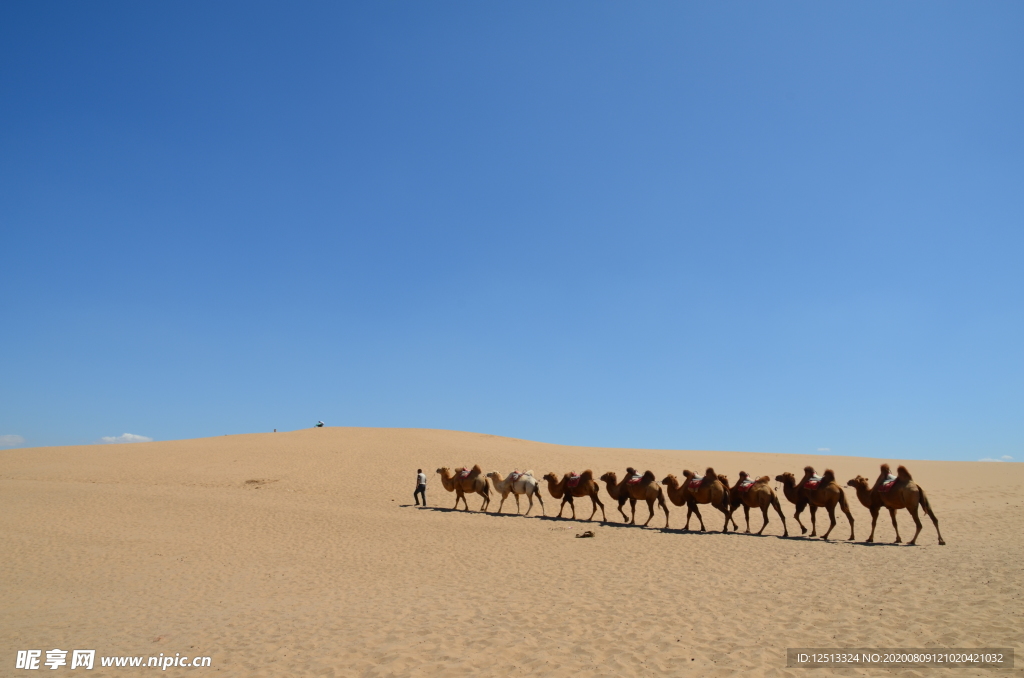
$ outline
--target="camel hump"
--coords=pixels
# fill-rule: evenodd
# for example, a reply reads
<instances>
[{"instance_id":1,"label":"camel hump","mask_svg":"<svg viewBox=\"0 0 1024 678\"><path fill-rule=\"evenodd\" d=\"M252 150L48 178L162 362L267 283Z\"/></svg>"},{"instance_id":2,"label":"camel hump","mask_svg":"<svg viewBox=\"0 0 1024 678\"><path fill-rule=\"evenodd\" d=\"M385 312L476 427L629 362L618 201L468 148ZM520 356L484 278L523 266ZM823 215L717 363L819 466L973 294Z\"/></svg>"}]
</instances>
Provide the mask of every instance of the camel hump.
<instances>
[{"instance_id":1,"label":"camel hump","mask_svg":"<svg viewBox=\"0 0 1024 678\"><path fill-rule=\"evenodd\" d=\"M682 473L684 477L688 478L692 478L695 474L689 470L684 469Z\"/></svg>"},{"instance_id":2,"label":"camel hump","mask_svg":"<svg viewBox=\"0 0 1024 678\"><path fill-rule=\"evenodd\" d=\"M588 481L593 479L593 471L590 469L585 469L580 475L581 480Z\"/></svg>"},{"instance_id":3,"label":"camel hump","mask_svg":"<svg viewBox=\"0 0 1024 678\"><path fill-rule=\"evenodd\" d=\"M897 475L900 480L904 481L908 481L913 480L909 472L904 465L898 466Z\"/></svg>"},{"instance_id":4,"label":"camel hump","mask_svg":"<svg viewBox=\"0 0 1024 678\"><path fill-rule=\"evenodd\" d=\"M770 477L768 476L763 476L755 480L755 483L765 484L770 483Z\"/></svg>"},{"instance_id":5,"label":"camel hump","mask_svg":"<svg viewBox=\"0 0 1024 678\"><path fill-rule=\"evenodd\" d=\"M739 474L739 479L742 480L746 479L749 475L744 471L740 471Z\"/></svg>"},{"instance_id":6,"label":"camel hump","mask_svg":"<svg viewBox=\"0 0 1024 678\"><path fill-rule=\"evenodd\" d=\"M655 475L652 471L648 470L643 474L643 481L648 483L655 481Z\"/></svg>"},{"instance_id":7,"label":"camel hump","mask_svg":"<svg viewBox=\"0 0 1024 678\"><path fill-rule=\"evenodd\" d=\"M720 474L716 476L720 482L727 487L728 487L728 480L727 476L723 474Z\"/></svg>"},{"instance_id":8,"label":"camel hump","mask_svg":"<svg viewBox=\"0 0 1024 678\"><path fill-rule=\"evenodd\" d=\"M476 474L478 474L482 473L482 468L477 464L472 467L472 472Z\"/></svg>"},{"instance_id":9,"label":"camel hump","mask_svg":"<svg viewBox=\"0 0 1024 678\"><path fill-rule=\"evenodd\" d=\"M805 466L804 471L806 473L810 475L814 475L815 471L813 467L811 466Z\"/></svg>"},{"instance_id":10,"label":"camel hump","mask_svg":"<svg viewBox=\"0 0 1024 678\"><path fill-rule=\"evenodd\" d=\"M820 485L824 486L829 484L835 482L835 475L832 469L827 469L823 472Z\"/></svg>"},{"instance_id":11,"label":"camel hump","mask_svg":"<svg viewBox=\"0 0 1024 678\"><path fill-rule=\"evenodd\" d=\"M880 467L881 475L886 476L890 474L890 465L886 463L882 463Z\"/></svg>"},{"instance_id":12,"label":"camel hump","mask_svg":"<svg viewBox=\"0 0 1024 678\"><path fill-rule=\"evenodd\" d=\"M534 473L533 470L527 470L523 472L522 471L522 475L534 477Z\"/></svg>"},{"instance_id":13,"label":"camel hump","mask_svg":"<svg viewBox=\"0 0 1024 678\"><path fill-rule=\"evenodd\" d=\"M705 477L711 478L715 478L718 476L717 475L712 467L708 467L706 470Z\"/></svg>"}]
</instances>

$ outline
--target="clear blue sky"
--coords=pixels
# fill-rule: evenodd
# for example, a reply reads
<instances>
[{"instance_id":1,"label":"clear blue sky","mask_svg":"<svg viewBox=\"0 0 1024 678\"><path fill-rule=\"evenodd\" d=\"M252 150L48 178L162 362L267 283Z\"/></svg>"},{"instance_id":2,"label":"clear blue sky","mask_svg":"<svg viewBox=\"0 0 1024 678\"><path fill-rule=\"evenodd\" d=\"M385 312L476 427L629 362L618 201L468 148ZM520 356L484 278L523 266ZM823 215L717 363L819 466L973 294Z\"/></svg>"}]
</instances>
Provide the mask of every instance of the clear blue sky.
<instances>
[{"instance_id":1,"label":"clear blue sky","mask_svg":"<svg viewBox=\"0 0 1024 678\"><path fill-rule=\"evenodd\" d=\"M89 443L127 432L160 440L327 425L452 428L560 443L631 447L697 448L945 459L1024 458L1024 11L1022 3L160 3L7 3L0 4L0 431L8 447Z\"/></svg>"}]
</instances>

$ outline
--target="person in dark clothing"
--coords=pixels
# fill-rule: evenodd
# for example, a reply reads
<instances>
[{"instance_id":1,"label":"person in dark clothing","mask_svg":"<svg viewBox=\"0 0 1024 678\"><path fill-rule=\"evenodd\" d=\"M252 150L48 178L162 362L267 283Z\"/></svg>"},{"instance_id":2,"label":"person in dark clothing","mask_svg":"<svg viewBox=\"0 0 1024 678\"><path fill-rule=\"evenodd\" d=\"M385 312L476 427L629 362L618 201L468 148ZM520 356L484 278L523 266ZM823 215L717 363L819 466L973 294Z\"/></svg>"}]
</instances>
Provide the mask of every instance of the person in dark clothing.
<instances>
[{"instance_id":1,"label":"person in dark clothing","mask_svg":"<svg viewBox=\"0 0 1024 678\"><path fill-rule=\"evenodd\" d=\"M414 500L416 505L420 505L419 500L422 496L422 505L427 507L425 496L425 494L427 479L422 469L418 469L416 489L414 493Z\"/></svg>"}]
</instances>

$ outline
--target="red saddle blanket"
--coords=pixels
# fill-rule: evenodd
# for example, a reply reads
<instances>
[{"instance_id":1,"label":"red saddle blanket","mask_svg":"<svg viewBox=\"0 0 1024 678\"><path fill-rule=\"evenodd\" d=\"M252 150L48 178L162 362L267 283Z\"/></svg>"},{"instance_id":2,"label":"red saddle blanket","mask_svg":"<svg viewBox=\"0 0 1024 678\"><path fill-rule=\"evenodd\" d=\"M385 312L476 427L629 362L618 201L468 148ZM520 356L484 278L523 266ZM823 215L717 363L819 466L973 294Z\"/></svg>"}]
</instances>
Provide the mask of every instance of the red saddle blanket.
<instances>
[{"instance_id":1,"label":"red saddle blanket","mask_svg":"<svg viewBox=\"0 0 1024 678\"><path fill-rule=\"evenodd\" d=\"M742 481L738 484L737 488L739 492L744 493L748 492L755 483L754 480L747 479Z\"/></svg>"},{"instance_id":2,"label":"red saddle blanket","mask_svg":"<svg viewBox=\"0 0 1024 678\"><path fill-rule=\"evenodd\" d=\"M639 474L634 474L629 478L627 480L627 484L634 485L639 484L643 478L643 476Z\"/></svg>"},{"instance_id":3,"label":"red saddle blanket","mask_svg":"<svg viewBox=\"0 0 1024 678\"><path fill-rule=\"evenodd\" d=\"M567 485L570 488L576 488L579 484L581 476L577 474L571 473L568 478Z\"/></svg>"},{"instance_id":4,"label":"red saddle blanket","mask_svg":"<svg viewBox=\"0 0 1024 678\"><path fill-rule=\"evenodd\" d=\"M705 477L698 477L694 476L689 482L689 488L692 490L697 490L701 485Z\"/></svg>"},{"instance_id":5,"label":"red saddle blanket","mask_svg":"<svg viewBox=\"0 0 1024 678\"><path fill-rule=\"evenodd\" d=\"M805 489L812 490L817 488L821 481L821 477L816 475L805 481L802 487Z\"/></svg>"},{"instance_id":6,"label":"red saddle blanket","mask_svg":"<svg viewBox=\"0 0 1024 678\"><path fill-rule=\"evenodd\" d=\"M898 478L890 474L882 483L879 489L880 493L886 493L890 491Z\"/></svg>"},{"instance_id":7,"label":"red saddle blanket","mask_svg":"<svg viewBox=\"0 0 1024 678\"><path fill-rule=\"evenodd\" d=\"M458 477L459 479L463 479L468 478L472 470L464 468L459 470Z\"/></svg>"},{"instance_id":8,"label":"red saddle blanket","mask_svg":"<svg viewBox=\"0 0 1024 678\"><path fill-rule=\"evenodd\" d=\"M508 475L508 480L514 483L515 482L521 477L525 474L523 474L518 472L513 472Z\"/></svg>"}]
</instances>

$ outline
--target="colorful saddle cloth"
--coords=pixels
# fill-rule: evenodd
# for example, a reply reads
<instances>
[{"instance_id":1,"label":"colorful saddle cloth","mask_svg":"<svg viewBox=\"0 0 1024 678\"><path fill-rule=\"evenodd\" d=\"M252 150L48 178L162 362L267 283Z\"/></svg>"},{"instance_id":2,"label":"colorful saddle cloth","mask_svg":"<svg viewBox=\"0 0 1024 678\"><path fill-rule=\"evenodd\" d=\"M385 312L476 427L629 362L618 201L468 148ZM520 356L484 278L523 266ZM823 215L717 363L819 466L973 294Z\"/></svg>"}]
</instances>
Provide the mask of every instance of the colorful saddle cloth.
<instances>
[{"instance_id":1,"label":"colorful saddle cloth","mask_svg":"<svg viewBox=\"0 0 1024 678\"><path fill-rule=\"evenodd\" d=\"M695 490L699 489L702 483L703 483L704 477L699 477L693 476L689 482L689 487L691 490Z\"/></svg>"},{"instance_id":2,"label":"colorful saddle cloth","mask_svg":"<svg viewBox=\"0 0 1024 678\"><path fill-rule=\"evenodd\" d=\"M744 493L748 492L752 488L756 481L748 478L741 481L736 488L739 492Z\"/></svg>"},{"instance_id":3,"label":"colorful saddle cloth","mask_svg":"<svg viewBox=\"0 0 1024 678\"><path fill-rule=\"evenodd\" d=\"M639 474L634 474L627 479L627 484L634 485L639 484L643 478L643 476Z\"/></svg>"},{"instance_id":4,"label":"colorful saddle cloth","mask_svg":"<svg viewBox=\"0 0 1024 678\"><path fill-rule=\"evenodd\" d=\"M576 488L579 484L581 477L580 475L573 472L571 472L568 477L567 486L569 488Z\"/></svg>"},{"instance_id":5,"label":"colorful saddle cloth","mask_svg":"<svg viewBox=\"0 0 1024 678\"><path fill-rule=\"evenodd\" d=\"M463 468L458 471L458 479L464 479L468 478L471 473L471 469Z\"/></svg>"},{"instance_id":6,"label":"colorful saddle cloth","mask_svg":"<svg viewBox=\"0 0 1024 678\"><path fill-rule=\"evenodd\" d=\"M804 490L805 489L811 490L816 489L819 485L821 481L821 477L817 475L814 475L804 482L802 486Z\"/></svg>"},{"instance_id":7,"label":"colorful saddle cloth","mask_svg":"<svg viewBox=\"0 0 1024 678\"><path fill-rule=\"evenodd\" d=\"M890 491L897 480L897 476L891 475L890 473L882 483L879 489L880 493L886 493Z\"/></svg>"},{"instance_id":8,"label":"colorful saddle cloth","mask_svg":"<svg viewBox=\"0 0 1024 678\"><path fill-rule=\"evenodd\" d=\"M508 479L511 482L515 482L525 474L517 471L513 471L513 472L509 474Z\"/></svg>"}]
</instances>

